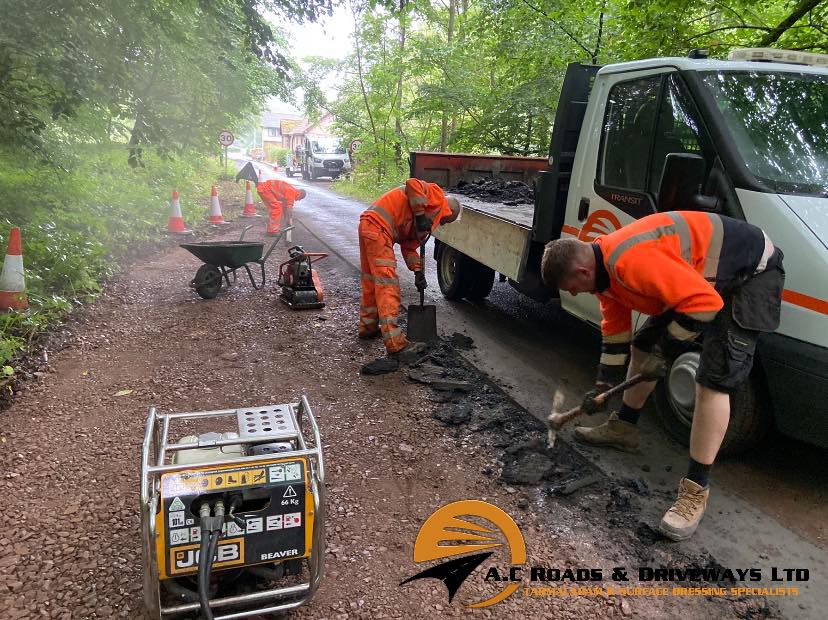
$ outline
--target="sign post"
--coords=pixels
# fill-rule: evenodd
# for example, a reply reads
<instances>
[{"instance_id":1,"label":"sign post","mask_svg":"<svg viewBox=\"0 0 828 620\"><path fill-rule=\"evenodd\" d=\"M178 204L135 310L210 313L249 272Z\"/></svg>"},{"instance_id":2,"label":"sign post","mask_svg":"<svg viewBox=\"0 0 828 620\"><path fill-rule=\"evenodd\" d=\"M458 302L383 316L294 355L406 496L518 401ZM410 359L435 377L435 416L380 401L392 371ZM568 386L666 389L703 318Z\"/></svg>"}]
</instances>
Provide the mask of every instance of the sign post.
<instances>
[{"instance_id":1,"label":"sign post","mask_svg":"<svg viewBox=\"0 0 828 620\"><path fill-rule=\"evenodd\" d=\"M353 172L356 162L354 154L358 152L363 141L359 139L354 139L350 142L349 149L349 158L351 162L351 171Z\"/></svg>"},{"instance_id":2,"label":"sign post","mask_svg":"<svg viewBox=\"0 0 828 620\"><path fill-rule=\"evenodd\" d=\"M224 148L224 164L225 170L224 175L227 179L228 155L228 147L234 143L234 135L229 131L225 130L219 133L219 142Z\"/></svg>"}]
</instances>

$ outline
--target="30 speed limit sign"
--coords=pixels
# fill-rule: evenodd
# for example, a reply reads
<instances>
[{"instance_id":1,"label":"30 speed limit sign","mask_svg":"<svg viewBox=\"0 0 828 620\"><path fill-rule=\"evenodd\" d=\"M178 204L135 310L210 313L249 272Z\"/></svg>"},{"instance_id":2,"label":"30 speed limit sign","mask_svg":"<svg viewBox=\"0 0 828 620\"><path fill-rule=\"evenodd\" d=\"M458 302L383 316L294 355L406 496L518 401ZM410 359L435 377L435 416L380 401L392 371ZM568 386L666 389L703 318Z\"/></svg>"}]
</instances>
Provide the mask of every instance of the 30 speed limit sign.
<instances>
[{"instance_id":1,"label":"30 speed limit sign","mask_svg":"<svg viewBox=\"0 0 828 620\"><path fill-rule=\"evenodd\" d=\"M231 146L234 142L234 135L229 131L222 131L219 135L219 141L221 145L227 147Z\"/></svg>"},{"instance_id":2,"label":"30 speed limit sign","mask_svg":"<svg viewBox=\"0 0 828 620\"><path fill-rule=\"evenodd\" d=\"M350 146L350 152L353 153L357 152L359 150L361 143L362 145L362 140L356 139L355 139L351 141Z\"/></svg>"}]
</instances>

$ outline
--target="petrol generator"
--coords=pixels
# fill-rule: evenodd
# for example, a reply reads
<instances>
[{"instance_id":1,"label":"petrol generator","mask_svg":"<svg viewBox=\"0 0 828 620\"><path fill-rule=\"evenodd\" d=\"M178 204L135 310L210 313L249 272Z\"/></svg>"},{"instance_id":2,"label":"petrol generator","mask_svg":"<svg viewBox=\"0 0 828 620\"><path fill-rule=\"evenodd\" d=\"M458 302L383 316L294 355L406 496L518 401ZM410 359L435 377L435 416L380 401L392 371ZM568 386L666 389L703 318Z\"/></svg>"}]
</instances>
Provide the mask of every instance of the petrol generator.
<instances>
[{"instance_id":1,"label":"petrol generator","mask_svg":"<svg viewBox=\"0 0 828 620\"><path fill-rule=\"evenodd\" d=\"M141 479L141 509L145 604L154 619L200 617L210 620L226 620L281 613L309 602L319 586L324 572L325 479L323 454L318 424L305 395L296 403L185 413L162 413L153 407L149 410L142 450Z\"/></svg>"}]
</instances>

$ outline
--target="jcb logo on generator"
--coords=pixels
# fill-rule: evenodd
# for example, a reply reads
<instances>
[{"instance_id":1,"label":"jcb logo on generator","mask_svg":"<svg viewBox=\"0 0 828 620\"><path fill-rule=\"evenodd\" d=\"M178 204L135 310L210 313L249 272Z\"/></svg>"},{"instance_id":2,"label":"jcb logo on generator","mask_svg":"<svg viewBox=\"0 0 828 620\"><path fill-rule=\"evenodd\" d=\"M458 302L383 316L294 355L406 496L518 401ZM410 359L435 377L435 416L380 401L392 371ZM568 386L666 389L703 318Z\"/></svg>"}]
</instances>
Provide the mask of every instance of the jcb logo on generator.
<instances>
[{"instance_id":1,"label":"jcb logo on generator","mask_svg":"<svg viewBox=\"0 0 828 620\"><path fill-rule=\"evenodd\" d=\"M170 574L174 575L197 571L200 552L199 544L189 546L170 549ZM244 563L244 538L221 541L217 549L214 568L221 568Z\"/></svg>"}]
</instances>

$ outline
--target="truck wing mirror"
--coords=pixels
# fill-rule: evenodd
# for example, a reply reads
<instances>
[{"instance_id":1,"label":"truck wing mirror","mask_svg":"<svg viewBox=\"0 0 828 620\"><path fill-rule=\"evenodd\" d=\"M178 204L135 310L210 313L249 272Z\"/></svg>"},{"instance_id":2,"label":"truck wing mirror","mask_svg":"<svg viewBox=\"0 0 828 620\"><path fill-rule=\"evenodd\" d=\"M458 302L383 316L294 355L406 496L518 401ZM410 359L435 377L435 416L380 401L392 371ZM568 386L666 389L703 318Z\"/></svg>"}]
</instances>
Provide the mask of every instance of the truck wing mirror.
<instances>
[{"instance_id":1,"label":"truck wing mirror","mask_svg":"<svg viewBox=\"0 0 828 620\"><path fill-rule=\"evenodd\" d=\"M658 195L658 208L659 212L686 210L716 211L718 207L718 200L714 197L702 195L701 190L705 167L705 162L701 156L689 153L670 153L666 157Z\"/></svg>"}]
</instances>

